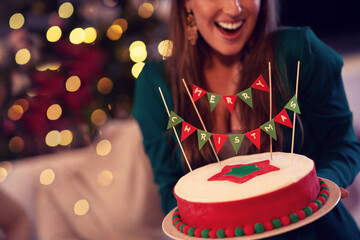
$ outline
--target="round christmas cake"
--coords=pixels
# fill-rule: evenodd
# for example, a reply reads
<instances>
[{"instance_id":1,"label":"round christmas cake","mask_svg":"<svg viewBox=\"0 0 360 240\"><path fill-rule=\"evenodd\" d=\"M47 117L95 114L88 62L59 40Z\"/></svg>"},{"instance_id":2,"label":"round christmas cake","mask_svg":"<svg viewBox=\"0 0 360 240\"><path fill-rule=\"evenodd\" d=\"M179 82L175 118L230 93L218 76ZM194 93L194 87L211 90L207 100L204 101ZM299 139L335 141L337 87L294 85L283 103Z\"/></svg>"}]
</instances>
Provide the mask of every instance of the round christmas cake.
<instances>
[{"instance_id":1,"label":"round christmas cake","mask_svg":"<svg viewBox=\"0 0 360 240\"><path fill-rule=\"evenodd\" d=\"M174 188L174 194L177 200L178 209L173 213L173 224L178 230L187 235L198 237L232 237L259 233L296 222L318 210L325 202L329 195L328 189L325 182L318 179L313 161L305 156L294 154L291 161L291 155L287 153L273 153L270 161L270 153L264 153L251 155L234 157L220 162L221 166L217 163L210 164L197 169L187 174L180 179Z\"/></svg>"}]
</instances>

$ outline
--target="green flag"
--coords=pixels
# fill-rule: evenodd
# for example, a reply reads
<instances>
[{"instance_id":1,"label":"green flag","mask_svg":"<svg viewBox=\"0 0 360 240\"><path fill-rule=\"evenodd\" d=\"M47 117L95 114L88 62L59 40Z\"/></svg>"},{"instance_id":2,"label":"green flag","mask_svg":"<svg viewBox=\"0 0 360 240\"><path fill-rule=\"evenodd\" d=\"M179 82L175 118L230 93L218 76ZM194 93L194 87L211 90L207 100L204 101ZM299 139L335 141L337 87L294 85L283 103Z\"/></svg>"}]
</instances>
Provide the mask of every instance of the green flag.
<instances>
[{"instance_id":1,"label":"green flag","mask_svg":"<svg viewBox=\"0 0 360 240\"><path fill-rule=\"evenodd\" d=\"M198 140L199 150L203 147L204 144L208 141L212 134L208 132L202 131L204 130L197 129Z\"/></svg>"},{"instance_id":2,"label":"green flag","mask_svg":"<svg viewBox=\"0 0 360 240\"><path fill-rule=\"evenodd\" d=\"M221 95L218 95L213 93L207 92L207 95L210 106L211 112L212 112L215 107L220 99L221 99Z\"/></svg>"},{"instance_id":3,"label":"green flag","mask_svg":"<svg viewBox=\"0 0 360 240\"><path fill-rule=\"evenodd\" d=\"M296 96L292 96L294 97L286 104L285 108L292 111L297 113L300 114L301 114L300 111L297 100Z\"/></svg>"},{"instance_id":4,"label":"green flag","mask_svg":"<svg viewBox=\"0 0 360 240\"><path fill-rule=\"evenodd\" d=\"M233 134L229 135L229 138L234 149L236 154L237 154L240 146L243 140L244 136L244 134Z\"/></svg>"},{"instance_id":5,"label":"green flag","mask_svg":"<svg viewBox=\"0 0 360 240\"><path fill-rule=\"evenodd\" d=\"M167 129L169 129L174 126L175 126L180 123L184 121L184 120L175 113L172 111L171 111L168 123Z\"/></svg>"},{"instance_id":6,"label":"green flag","mask_svg":"<svg viewBox=\"0 0 360 240\"><path fill-rule=\"evenodd\" d=\"M277 140L277 136L276 132L275 123L273 119L269 121L261 126L260 127L263 131L269 135L274 139Z\"/></svg>"},{"instance_id":7,"label":"green flag","mask_svg":"<svg viewBox=\"0 0 360 240\"><path fill-rule=\"evenodd\" d=\"M251 88L249 88L237 94L238 97L246 103L252 108L253 108L252 93Z\"/></svg>"}]
</instances>

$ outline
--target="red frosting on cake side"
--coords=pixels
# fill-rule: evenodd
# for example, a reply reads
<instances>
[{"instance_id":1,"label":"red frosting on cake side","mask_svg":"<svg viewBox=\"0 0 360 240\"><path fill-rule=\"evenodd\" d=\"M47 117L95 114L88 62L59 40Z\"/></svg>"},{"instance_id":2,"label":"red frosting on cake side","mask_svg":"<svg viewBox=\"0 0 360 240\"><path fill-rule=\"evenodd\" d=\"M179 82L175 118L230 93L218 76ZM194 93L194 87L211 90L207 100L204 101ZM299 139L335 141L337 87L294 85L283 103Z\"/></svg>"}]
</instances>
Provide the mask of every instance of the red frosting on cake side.
<instances>
[{"instance_id":1,"label":"red frosting on cake side","mask_svg":"<svg viewBox=\"0 0 360 240\"><path fill-rule=\"evenodd\" d=\"M192 226L202 228L221 228L242 226L249 225L253 225L260 222L266 222L295 212L303 208L316 199L320 190L319 182L316 174L315 167L309 173L296 183L282 189L263 195L237 201L233 201L214 203L206 203L192 202L182 199L174 193L176 198L180 215L183 222Z\"/></svg>"}]
</instances>

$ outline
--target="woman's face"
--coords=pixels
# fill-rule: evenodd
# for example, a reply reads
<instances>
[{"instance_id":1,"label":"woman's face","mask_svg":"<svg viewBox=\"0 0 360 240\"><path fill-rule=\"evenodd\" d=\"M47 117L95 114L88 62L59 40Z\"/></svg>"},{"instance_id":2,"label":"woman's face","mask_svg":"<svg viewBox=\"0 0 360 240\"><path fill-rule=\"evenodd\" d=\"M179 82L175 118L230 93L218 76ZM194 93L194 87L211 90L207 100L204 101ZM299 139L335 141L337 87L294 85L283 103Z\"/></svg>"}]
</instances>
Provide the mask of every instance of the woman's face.
<instances>
[{"instance_id":1,"label":"woman's face","mask_svg":"<svg viewBox=\"0 0 360 240\"><path fill-rule=\"evenodd\" d=\"M213 49L226 56L231 56L240 52L250 37L253 31L257 21L260 8L260 0L186 0L185 5L186 9L192 11L195 18L196 23L199 32L205 40Z\"/></svg>"}]
</instances>

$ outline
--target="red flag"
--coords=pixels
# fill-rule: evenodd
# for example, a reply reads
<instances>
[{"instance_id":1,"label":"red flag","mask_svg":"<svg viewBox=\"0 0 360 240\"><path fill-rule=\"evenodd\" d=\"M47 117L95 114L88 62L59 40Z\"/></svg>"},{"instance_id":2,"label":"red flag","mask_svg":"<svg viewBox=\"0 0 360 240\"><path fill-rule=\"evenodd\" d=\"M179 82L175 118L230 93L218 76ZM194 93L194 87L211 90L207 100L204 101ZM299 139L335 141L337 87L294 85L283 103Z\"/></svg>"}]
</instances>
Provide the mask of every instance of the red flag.
<instances>
[{"instance_id":1,"label":"red flag","mask_svg":"<svg viewBox=\"0 0 360 240\"><path fill-rule=\"evenodd\" d=\"M261 74L253 84L252 84L251 88L253 88L261 90L266 92L270 92L269 88L266 83L262 75Z\"/></svg>"},{"instance_id":2,"label":"red flag","mask_svg":"<svg viewBox=\"0 0 360 240\"><path fill-rule=\"evenodd\" d=\"M261 135L260 128L259 128L257 129L256 129L247 133L245 133L245 134L250 141L259 149L260 149L260 139Z\"/></svg>"},{"instance_id":3,"label":"red flag","mask_svg":"<svg viewBox=\"0 0 360 240\"><path fill-rule=\"evenodd\" d=\"M192 93L193 101L195 102L200 98L207 93L206 91L199 87L193 84L193 95Z\"/></svg>"},{"instance_id":4,"label":"red flag","mask_svg":"<svg viewBox=\"0 0 360 240\"><path fill-rule=\"evenodd\" d=\"M288 115L286 109L283 109L274 119L274 121L281 124L291 128L293 127Z\"/></svg>"},{"instance_id":5,"label":"red flag","mask_svg":"<svg viewBox=\"0 0 360 240\"><path fill-rule=\"evenodd\" d=\"M212 135L213 135L214 142L217 154L218 152L219 154L220 149L221 149L225 142L228 137L227 135L217 134L213 133Z\"/></svg>"},{"instance_id":6,"label":"red flag","mask_svg":"<svg viewBox=\"0 0 360 240\"><path fill-rule=\"evenodd\" d=\"M197 128L189 124L184 121L183 120L182 129L181 138L181 142L182 142L195 131L197 130Z\"/></svg>"},{"instance_id":7,"label":"red flag","mask_svg":"<svg viewBox=\"0 0 360 240\"><path fill-rule=\"evenodd\" d=\"M222 96L222 97L224 100L231 114L233 111L233 109L235 104L236 98L238 96L234 95L230 95L226 96Z\"/></svg>"}]
</instances>

